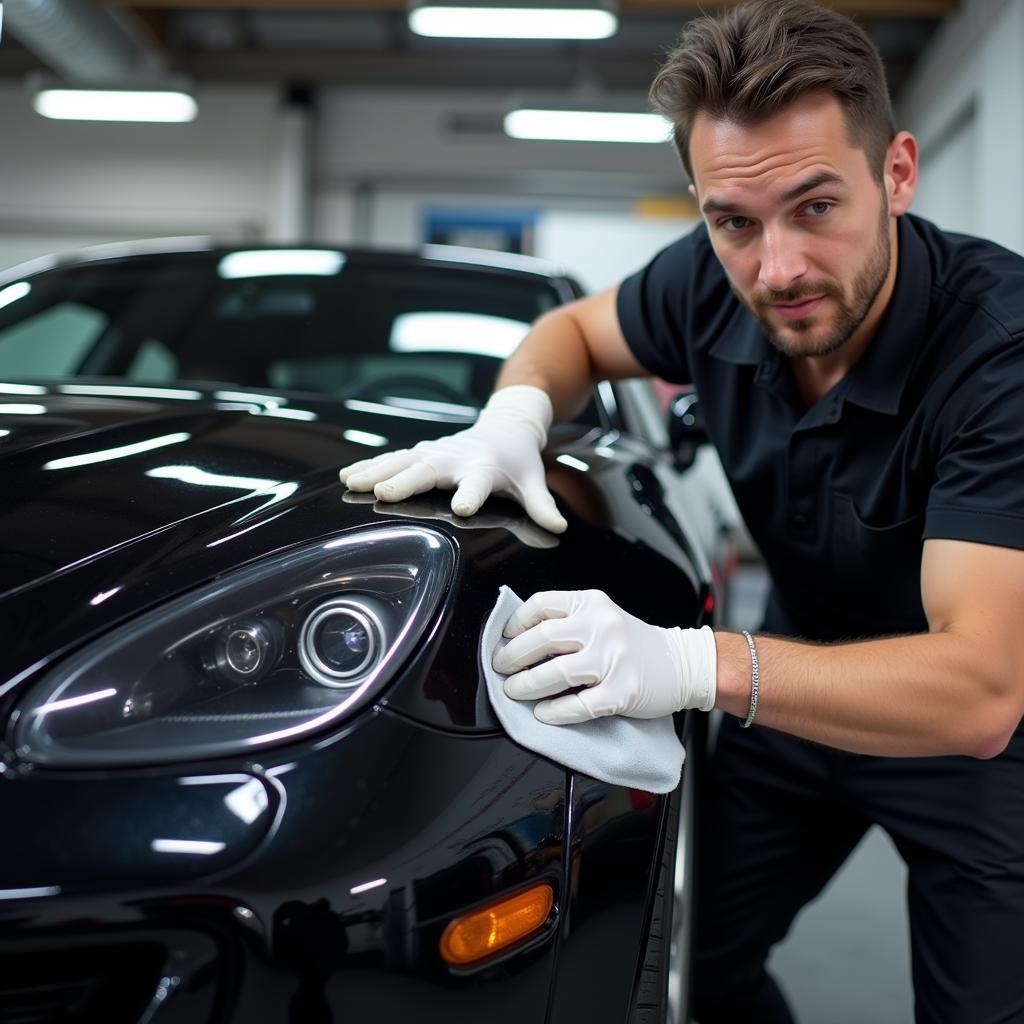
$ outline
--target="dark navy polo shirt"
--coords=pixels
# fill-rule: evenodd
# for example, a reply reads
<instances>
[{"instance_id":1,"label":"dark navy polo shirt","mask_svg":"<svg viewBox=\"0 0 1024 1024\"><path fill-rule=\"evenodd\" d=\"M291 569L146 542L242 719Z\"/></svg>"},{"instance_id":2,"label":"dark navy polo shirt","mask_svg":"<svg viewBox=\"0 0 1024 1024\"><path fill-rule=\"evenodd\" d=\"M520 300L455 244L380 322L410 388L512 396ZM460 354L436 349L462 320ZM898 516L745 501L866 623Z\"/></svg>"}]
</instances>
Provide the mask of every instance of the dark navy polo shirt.
<instances>
[{"instance_id":1,"label":"dark navy polo shirt","mask_svg":"<svg viewBox=\"0 0 1024 1024\"><path fill-rule=\"evenodd\" d=\"M920 557L925 538L949 538L1024 549L1024 259L987 241L948 233L910 214L898 219L898 269L894 292L874 339L845 377L808 409L800 396L787 359L772 346L756 319L732 293L703 225L664 250L619 288L618 315L627 341L639 362L655 376L696 386L708 428L750 532L762 552L774 583L763 628L776 633L825 640L927 630L920 592Z\"/></svg>"}]
</instances>

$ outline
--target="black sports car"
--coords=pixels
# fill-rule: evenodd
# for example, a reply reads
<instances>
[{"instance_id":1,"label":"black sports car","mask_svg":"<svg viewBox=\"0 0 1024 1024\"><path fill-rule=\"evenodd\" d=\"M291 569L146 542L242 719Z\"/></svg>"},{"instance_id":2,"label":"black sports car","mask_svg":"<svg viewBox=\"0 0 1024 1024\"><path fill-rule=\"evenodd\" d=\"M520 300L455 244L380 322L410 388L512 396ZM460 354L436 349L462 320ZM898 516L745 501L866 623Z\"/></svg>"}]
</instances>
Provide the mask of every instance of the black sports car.
<instances>
[{"instance_id":1,"label":"black sports car","mask_svg":"<svg viewBox=\"0 0 1024 1024\"><path fill-rule=\"evenodd\" d=\"M692 791L700 715L677 721L692 753L680 787L670 798L608 785L536 756L508 739L487 704L477 638L503 583L525 596L539 589L601 587L630 612L665 626L715 618L711 551L717 526L668 433L693 419L684 403L666 420L648 383L601 384L579 421L555 429L545 462L569 530L557 538L534 526L512 502L492 499L476 518L454 522L445 494L385 507L339 486L337 468L373 452L448 433L471 421L489 393L501 361L537 315L579 293L570 279L533 261L430 247L414 254L305 249L219 249L196 244L102 248L0 274L0 737L0 808L7 831L0 853L0 1023L176 1024L351 1021L646 1022L685 1019Z\"/></svg>"}]
</instances>

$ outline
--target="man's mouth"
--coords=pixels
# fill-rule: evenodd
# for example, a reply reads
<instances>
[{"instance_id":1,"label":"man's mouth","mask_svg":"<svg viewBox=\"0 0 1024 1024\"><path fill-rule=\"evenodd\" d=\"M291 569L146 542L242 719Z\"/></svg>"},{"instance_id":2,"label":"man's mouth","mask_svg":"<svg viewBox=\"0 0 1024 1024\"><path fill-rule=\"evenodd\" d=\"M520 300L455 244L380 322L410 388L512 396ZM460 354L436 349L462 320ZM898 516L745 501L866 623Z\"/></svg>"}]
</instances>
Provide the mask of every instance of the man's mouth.
<instances>
[{"instance_id":1,"label":"man's mouth","mask_svg":"<svg viewBox=\"0 0 1024 1024\"><path fill-rule=\"evenodd\" d=\"M771 308L786 320L794 321L805 318L815 311L826 296L822 295L792 303L771 304Z\"/></svg>"}]
</instances>

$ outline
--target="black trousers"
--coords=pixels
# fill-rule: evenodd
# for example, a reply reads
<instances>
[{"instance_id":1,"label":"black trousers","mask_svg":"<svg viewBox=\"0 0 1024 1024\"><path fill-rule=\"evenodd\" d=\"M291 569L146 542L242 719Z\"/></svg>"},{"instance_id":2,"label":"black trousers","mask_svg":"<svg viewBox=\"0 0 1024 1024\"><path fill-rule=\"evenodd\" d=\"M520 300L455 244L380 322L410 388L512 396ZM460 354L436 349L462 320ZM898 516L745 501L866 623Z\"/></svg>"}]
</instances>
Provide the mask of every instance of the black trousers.
<instances>
[{"instance_id":1,"label":"black trousers","mask_svg":"<svg viewBox=\"0 0 1024 1024\"><path fill-rule=\"evenodd\" d=\"M794 1017L764 965L772 946L785 936L798 910L819 893L872 823L887 830L908 867L908 902L916 1024L1007 1024L1024 1021L1024 738L1018 734L1002 755L986 761L966 757L884 758L849 754L812 744L757 726L745 731L727 715L704 774L698 839L696 949L694 980L695 1018L702 1024L792 1024ZM840 962L834 970L856 974L857 963Z\"/></svg>"}]
</instances>

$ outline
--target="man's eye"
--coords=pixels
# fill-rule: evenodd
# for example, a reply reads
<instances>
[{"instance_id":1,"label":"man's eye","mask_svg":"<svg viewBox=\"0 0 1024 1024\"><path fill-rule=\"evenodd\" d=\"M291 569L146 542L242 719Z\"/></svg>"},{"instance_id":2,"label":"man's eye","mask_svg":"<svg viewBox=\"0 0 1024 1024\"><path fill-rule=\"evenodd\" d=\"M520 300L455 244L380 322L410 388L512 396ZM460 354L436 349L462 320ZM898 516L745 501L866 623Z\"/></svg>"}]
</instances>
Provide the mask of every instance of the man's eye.
<instances>
[{"instance_id":1,"label":"man's eye","mask_svg":"<svg viewBox=\"0 0 1024 1024\"><path fill-rule=\"evenodd\" d=\"M733 233L741 231L749 225L749 219L741 216L732 216L719 222L719 226L725 230Z\"/></svg>"},{"instance_id":2,"label":"man's eye","mask_svg":"<svg viewBox=\"0 0 1024 1024\"><path fill-rule=\"evenodd\" d=\"M823 200L811 202L805 209L814 216L824 216L832 209L834 204L831 201Z\"/></svg>"}]
</instances>

